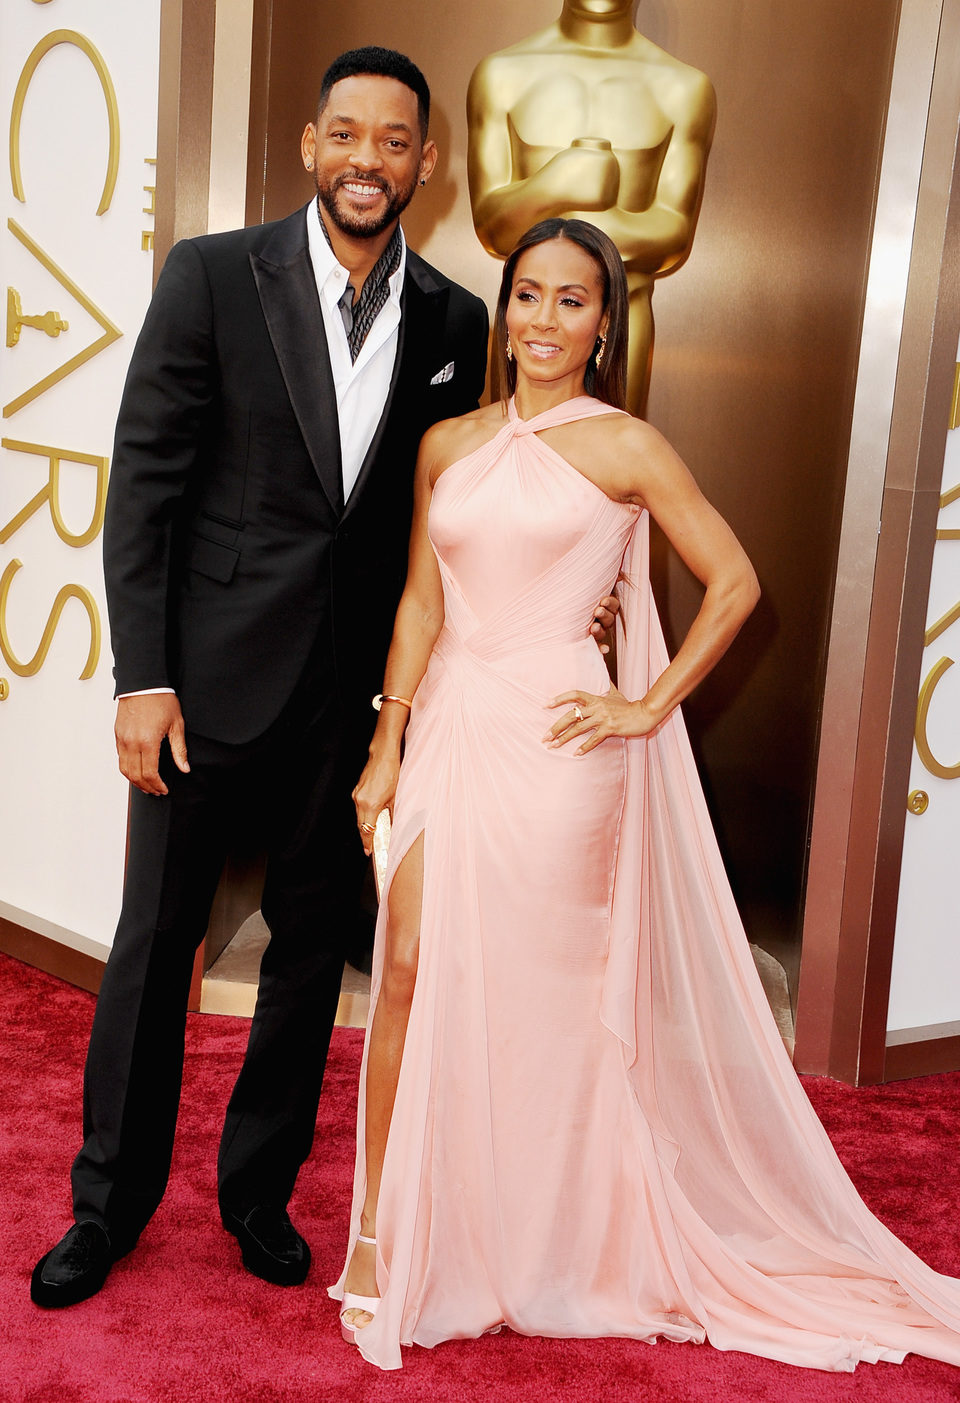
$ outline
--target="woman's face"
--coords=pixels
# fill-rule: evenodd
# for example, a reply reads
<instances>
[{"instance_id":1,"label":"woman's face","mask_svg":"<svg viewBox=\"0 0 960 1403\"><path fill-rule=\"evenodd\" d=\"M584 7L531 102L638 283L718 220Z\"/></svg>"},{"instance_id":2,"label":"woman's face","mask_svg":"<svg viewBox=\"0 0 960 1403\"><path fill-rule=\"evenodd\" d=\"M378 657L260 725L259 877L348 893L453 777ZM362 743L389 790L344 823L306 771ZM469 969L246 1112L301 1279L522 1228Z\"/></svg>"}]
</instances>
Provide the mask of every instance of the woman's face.
<instances>
[{"instance_id":1,"label":"woman's face","mask_svg":"<svg viewBox=\"0 0 960 1403\"><path fill-rule=\"evenodd\" d=\"M581 389L585 369L595 347L597 336L606 330L607 317L603 307L602 274L593 258L575 243L561 238L538 244L522 253L517 263L506 313L506 323L518 372L540 384L571 380L573 389Z\"/></svg>"}]
</instances>

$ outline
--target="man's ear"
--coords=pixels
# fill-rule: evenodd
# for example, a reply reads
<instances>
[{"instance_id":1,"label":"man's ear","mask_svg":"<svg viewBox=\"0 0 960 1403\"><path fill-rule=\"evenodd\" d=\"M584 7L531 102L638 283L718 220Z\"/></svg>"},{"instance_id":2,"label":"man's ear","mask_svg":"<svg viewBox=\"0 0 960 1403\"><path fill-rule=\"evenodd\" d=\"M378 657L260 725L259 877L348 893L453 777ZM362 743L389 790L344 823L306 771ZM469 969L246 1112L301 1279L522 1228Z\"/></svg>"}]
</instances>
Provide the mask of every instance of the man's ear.
<instances>
[{"instance_id":1,"label":"man's ear","mask_svg":"<svg viewBox=\"0 0 960 1403\"><path fill-rule=\"evenodd\" d=\"M426 142L421 153L418 170L418 181L424 185L432 173L438 160L438 152L435 142L431 139Z\"/></svg>"},{"instance_id":2,"label":"man's ear","mask_svg":"<svg viewBox=\"0 0 960 1403\"><path fill-rule=\"evenodd\" d=\"M307 123L301 138L301 153L304 165L309 172L315 168L317 134L315 124Z\"/></svg>"}]
</instances>

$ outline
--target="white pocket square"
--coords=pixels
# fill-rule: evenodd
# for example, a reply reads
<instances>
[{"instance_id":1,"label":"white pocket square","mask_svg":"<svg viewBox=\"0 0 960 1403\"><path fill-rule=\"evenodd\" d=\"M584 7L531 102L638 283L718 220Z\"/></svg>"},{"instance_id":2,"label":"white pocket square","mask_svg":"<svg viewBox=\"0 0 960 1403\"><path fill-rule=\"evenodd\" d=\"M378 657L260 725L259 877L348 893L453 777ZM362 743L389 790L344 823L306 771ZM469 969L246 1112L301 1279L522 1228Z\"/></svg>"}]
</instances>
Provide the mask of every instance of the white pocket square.
<instances>
[{"instance_id":1,"label":"white pocket square","mask_svg":"<svg viewBox=\"0 0 960 1403\"><path fill-rule=\"evenodd\" d=\"M438 385L448 382L453 379L455 362L451 361L432 377L430 381L430 385Z\"/></svg>"}]
</instances>

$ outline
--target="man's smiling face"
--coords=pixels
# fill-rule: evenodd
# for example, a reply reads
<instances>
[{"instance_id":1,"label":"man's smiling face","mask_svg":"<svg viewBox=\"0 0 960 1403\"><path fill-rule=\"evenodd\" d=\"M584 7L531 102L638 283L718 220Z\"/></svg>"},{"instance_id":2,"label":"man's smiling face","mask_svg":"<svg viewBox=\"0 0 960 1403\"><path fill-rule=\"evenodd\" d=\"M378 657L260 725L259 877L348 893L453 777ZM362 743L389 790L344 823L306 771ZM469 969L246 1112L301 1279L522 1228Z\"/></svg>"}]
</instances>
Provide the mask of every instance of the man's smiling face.
<instances>
[{"instance_id":1,"label":"man's smiling face","mask_svg":"<svg viewBox=\"0 0 960 1403\"><path fill-rule=\"evenodd\" d=\"M306 150L313 146L314 176L320 201L331 222L344 234L354 238L369 238L379 236L395 222L411 200L419 178L428 176L436 158L433 143L422 144L416 94L402 82L390 77L360 75L342 79L331 88L329 98L315 125L305 133Z\"/></svg>"}]
</instances>

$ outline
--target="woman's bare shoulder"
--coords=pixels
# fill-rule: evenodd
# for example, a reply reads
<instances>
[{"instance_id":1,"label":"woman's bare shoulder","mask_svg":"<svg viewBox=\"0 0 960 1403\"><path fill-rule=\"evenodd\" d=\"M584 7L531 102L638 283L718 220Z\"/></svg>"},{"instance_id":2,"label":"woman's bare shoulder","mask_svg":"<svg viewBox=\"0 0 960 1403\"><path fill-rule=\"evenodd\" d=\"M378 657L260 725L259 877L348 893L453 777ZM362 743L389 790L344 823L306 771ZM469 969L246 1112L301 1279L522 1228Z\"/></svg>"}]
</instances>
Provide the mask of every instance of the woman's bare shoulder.
<instances>
[{"instance_id":1,"label":"woman's bare shoulder","mask_svg":"<svg viewBox=\"0 0 960 1403\"><path fill-rule=\"evenodd\" d=\"M611 409L611 413L584 418L556 432L570 435L561 450L569 461L613 499L644 506L647 486L665 471L670 472L680 461L668 442L658 430L648 423L629 414Z\"/></svg>"},{"instance_id":2,"label":"woman's bare shoulder","mask_svg":"<svg viewBox=\"0 0 960 1403\"><path fill-rule=\"evenodd\" d=\"M679 463L675 450L661 432L648 422L628 414L619 414L592 421L597 429L596 448L601 461L617 478L642 476L645 471L654 471Z\"/></svg>"},{"instance_id":3,"label":"woman's bare shoulder","mask_svg":"<svg viewBox=\"0 0 960 1403\"><path fill-rule=\"evenodd\" d=\"M608 442L618 451L626 450L635 451L655 451L667 445L667 441L659 431L645 420L638 418L627 412L621 412L602 417L594 421Z\"/></svg>"},{"instance_id":4,"label":"woman's bare shoulder","mask_svg":"<svg viewBox=\"0 0 960 1403\"><path fill-rule=\"evenodd\" d=\"M429 465L429 473L432 482L448 467L474 451L494 436L507 420L502 405L498 401L461 416L439 422L426 431L421 444L421 453Z\"/></svg>"}]
</instances>

